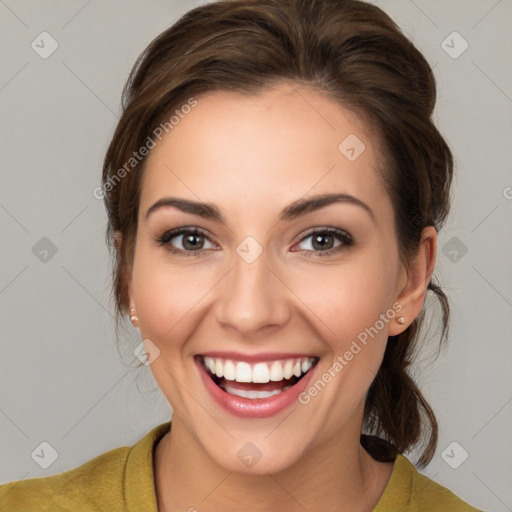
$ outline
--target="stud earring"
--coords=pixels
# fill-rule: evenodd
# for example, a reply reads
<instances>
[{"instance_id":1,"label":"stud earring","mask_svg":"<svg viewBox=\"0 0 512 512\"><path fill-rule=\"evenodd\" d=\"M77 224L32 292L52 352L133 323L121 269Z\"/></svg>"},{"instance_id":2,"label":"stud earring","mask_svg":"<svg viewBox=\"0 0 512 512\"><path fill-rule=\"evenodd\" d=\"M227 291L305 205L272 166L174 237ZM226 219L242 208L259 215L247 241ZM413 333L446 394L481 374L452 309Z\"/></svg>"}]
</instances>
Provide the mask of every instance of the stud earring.
<instances>
[{"instance_id":1,"label":"stud earring","mask_svg":"<svg viewBox=\"0 0 512 512\"><path fill-rule=\"evenodd\" d=\"M404 316L401 316L397 318L397 322L402 325L405 324L406 320Z\"/></svg>"},{"instance_id":2,"label":"stud earring","mask_svg":"<svg viewBox=\"0 0 512 512\"><path fill-rule=\"evenodd\" d=\"M138 318L135 313L136 313L136 310L133 308L131 308L130 311L130 319L133 325L136 326L137 321L138 323Z\"/></svg>"}]
</instances>

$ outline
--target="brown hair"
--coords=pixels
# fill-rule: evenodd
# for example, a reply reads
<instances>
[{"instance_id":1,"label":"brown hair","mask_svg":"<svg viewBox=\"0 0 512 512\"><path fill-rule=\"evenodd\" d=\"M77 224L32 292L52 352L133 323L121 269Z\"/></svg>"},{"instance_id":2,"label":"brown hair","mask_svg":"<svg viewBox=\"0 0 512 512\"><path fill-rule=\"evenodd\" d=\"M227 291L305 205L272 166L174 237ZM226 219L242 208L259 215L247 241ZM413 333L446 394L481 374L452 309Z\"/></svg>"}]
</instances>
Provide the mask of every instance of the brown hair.
<instances>
[{"instance_id":1,"label":"brown hair","mask_svg":"<svg viewBox=\"0 0 512 512\"><path fill-rule=\"evenodd\" d=\"M396 232L401 257L406 265L417 250L423 227L433 226L438 230L447 218L453 166L451 151L431 120L436 98L436 87L432 70L423 56L384 12L371 4L354 0L223 0L195 8L155 39L139 57L124 88L122 102L123 112L105 157L102 182L108 218L107 240L111 248L117 232L122 235L122 244L116 244L113 271L113 292L118 320L127 310L126 278L132 263L144 158L126 171L126 163L147 141L157 126L167 121L172 112L204 93L216 90L227 90L245 94L256 94L278 82L307 85L323 92L360 116L378 134L384 157L381 172L394 207ZM427 435L427 443L418 462L423 467L432 459L437 443L437 424L435 415L408 372L426 308L401 335L389 337L382 364L366 398L364 429L385 441L388 447L401 453L417 445ZM440 287L431 281L428 288L439 298L443 312L441 345L447 334L449 311L447 299Z\"/></svg>"}]
</instances>

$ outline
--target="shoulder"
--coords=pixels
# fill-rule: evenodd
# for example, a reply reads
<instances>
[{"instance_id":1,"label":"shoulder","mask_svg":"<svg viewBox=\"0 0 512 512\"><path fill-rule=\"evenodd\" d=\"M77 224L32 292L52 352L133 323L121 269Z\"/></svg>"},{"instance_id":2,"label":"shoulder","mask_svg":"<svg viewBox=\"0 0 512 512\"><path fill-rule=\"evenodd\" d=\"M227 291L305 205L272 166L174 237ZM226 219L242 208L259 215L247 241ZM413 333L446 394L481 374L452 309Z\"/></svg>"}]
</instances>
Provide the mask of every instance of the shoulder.
<instances>
[{"instance_id":1,"label":"shoulder","mask_svg":"<svg viewBox=\"0 0 512 512\"><path fill-rule=\"evenodd\" d=\"M451 491L426 476L419 473L415 467L405 456L398 454L396 458L393 472L387 486L376 507L373 512L391 512L399 509L403 512L447 512L483 512L468 504Z\"/></svg>"},{"instance_id":2,"label":"shoulder","mask_svg":"<svg viewBox=\"0 0 512 512\"><path fill-rule=\"evenodd\" d=\"M76 511L79 506L83 510L113 510L123 502L123 477L130 447L121 447L102 454L71 470L53 476L16 481L0 486L0 511L18 512L31 510L44 511Z\"/></svg>"},{"instance_id":3,"label":"shoulder","mask_svg":"<svg viewBox=\"0 0 512 512\"><path fill-rule=\"evenodd\" d=\"M170 421L158 426L142 437L135 445L117 448L100 455L71 470L48 477L22 480L0 485L0 512L99 512L119 512L127 510L144 510L150 512L155 512L157 507L154 486L153 459L154 448L158 442L170 429Z\"/></svg>"}]
</instances>

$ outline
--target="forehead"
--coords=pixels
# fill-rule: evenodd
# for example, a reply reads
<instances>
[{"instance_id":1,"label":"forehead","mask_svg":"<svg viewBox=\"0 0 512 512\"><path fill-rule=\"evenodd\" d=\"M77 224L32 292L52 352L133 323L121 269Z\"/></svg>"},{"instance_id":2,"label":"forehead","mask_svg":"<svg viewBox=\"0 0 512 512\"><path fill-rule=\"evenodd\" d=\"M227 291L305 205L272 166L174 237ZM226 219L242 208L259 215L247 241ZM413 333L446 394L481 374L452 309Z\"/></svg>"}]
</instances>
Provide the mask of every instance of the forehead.
<instances>
[{"instance_id":1,"label":"forehead","mask_svg":"<svg viewBox=\"0 0 512 512\"><path fill-rule=\"evenodd\" d=\"M378 168L380 164L375 139L362 120L323 93L312 89L283 84L255 95L248 96L230 92L214 91L197 98L197 105L180 116L179 121L150 152L146 163L141 196L142 211L166 194L216 203L239 213L242 206L246 209L271 205L282 206L307 195L337 192L353 195L377 208L390 206Z\"/></svg>"}]
</instances>

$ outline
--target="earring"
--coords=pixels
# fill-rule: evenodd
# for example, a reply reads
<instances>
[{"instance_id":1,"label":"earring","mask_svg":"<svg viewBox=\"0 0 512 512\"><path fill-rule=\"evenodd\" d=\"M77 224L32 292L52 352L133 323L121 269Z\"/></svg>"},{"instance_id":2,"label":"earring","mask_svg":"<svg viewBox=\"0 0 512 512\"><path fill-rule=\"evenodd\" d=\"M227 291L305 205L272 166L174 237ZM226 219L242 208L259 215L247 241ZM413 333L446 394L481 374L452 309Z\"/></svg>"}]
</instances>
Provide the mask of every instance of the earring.
<instances>
[{"instance_id":1,"label":"earring","mask_svg":"<svg viewBox=\"0 0 512 512\"><path fill-rule=\"evenodd\" d=\"M406 320L404 316L401 316L397 318L397 322L402 325L405 324Z\"/></svg>"},{"instance_id":2,"label":"earring","mask_svg":"<svg viewBox=\"0 0 512 512\"><path fill-rule=\"evenodd\" d=\"M138 318L135 313L136 313L136 310L133 308L131 308L130 311L130 319L133 325L136 326L137 321L138 323Z\"/></svg>"}]
</instances>

